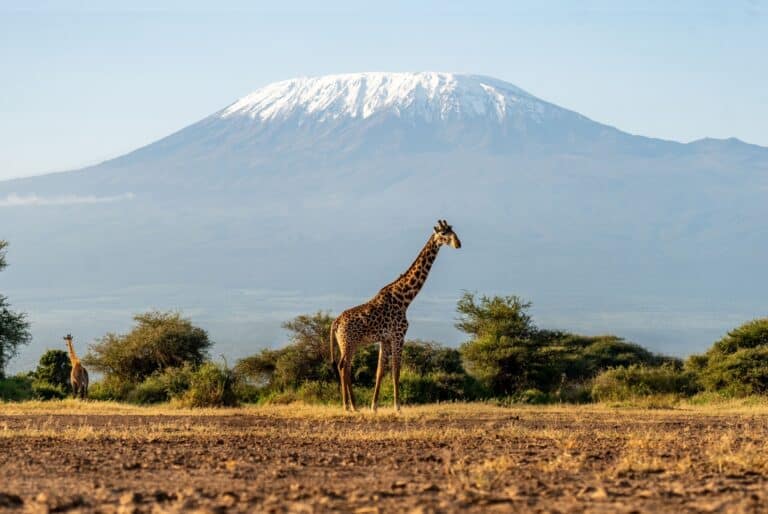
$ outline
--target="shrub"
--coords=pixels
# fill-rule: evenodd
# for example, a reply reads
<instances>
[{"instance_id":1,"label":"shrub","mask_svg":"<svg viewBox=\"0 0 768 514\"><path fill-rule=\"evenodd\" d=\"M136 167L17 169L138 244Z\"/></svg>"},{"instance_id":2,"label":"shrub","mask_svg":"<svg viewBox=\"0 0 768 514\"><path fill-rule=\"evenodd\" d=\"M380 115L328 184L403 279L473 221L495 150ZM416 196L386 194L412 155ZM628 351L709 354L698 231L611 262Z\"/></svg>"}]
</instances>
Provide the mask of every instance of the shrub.
<instances>
[{"instance_id":1,"label":"shrub","mask_svg":"<svg viewBox=\"0 0 768 514\"><path fill-rule=\"evenodd\" d=\"M339 385L334 383L317 381L308 381L301 384L296 393L296 398L300 401L312 404L326 404L336 401L339 397ZM360 402L360 399L356 396L356 401Z\"/></svg>"},{"instance_id":2,"label":"shrub","mask_svg":"<svg viewBox=\"0 0 768 514\"><path fill-rule=\"evenodd\" d=\"M768 346L768 318L762 318L753 320L746 323L729 332L725 337L715 343L709 353L717 353L725 355L732 354L740 350L747 349L755 349Z\"/></svg>"},{"instance_id":3,"label":"shrub","mask_svg":"<svg viewBox=\"0 0 768 514\"><path fill-rule=\"evenodd\" d=\"M20 374L13 377L9 377L4 379L0 379L0 400L5 401L22 401L32 399L33 397L32 379L27 375Z\"/></svg>"},{"instance_id":4,"label":"shrub","mask_svg":"<svg viewBox=\"0 0 768 514\"><path fill-rule=\"evenodd\" d=\"M105 376L101 381L95 382L89 385L88 395L90 399L105 401L121 401L125 400L134 388L133 384L127 383L116 377Z\"/></svg>"},{"instance_id":5,"label":"shrub","mask_svg":"<svg viewBox=\"0 0 768 514\"><path fill-rule=\"evenodd\" d=\"M714 354L709 357L707 366L700 373L700 379L705 388L712 391L722 390L732 396L746 396L752 394L768 394L768 346L761 347L740 349L728 354Z\"/></svg>"},{"instance_id":6,"label":"shrub","mask_svg":"<svg viewBox=\"0 0 768 514\"><path fill-rule=\"evenodd\" d=\"M255 404L260 403L264 395L264 391L263 389L248 383L244 380L238 379L234 389L236 398L239 403L246 403Z\"/></svg>"},{"instance_id":7,"label":"shrub","mask_svg":"<svg viewBox=\"0 0 768 514\"><path fill-rule=\"evenodd\" d=\"M240 360L235 367L238 375L247 379L252 385L272 389L296 389L305 381L314 381L335 382L337 378L336 372L332 365L329 353L329 334L333 318L326 313L318 312L312 315L300 315L282 325L291 333L288 345L280 349L265 349L254 355Z\"/></svg>"},{"instance_id":8,"label":"shrub","mask_svg":"<svg viewBox=\"0 0 768 514\"><path fill-rule=\"evenodd\" d=\"M225 366L207 362L198 368L191 376L189 389L182 395L180 400L183 405L191 407L214 407L237 406L237 398L235 392L237 376L233 371Z\"/></svg>"},{"instance_id":9,"label":"shrub","mask_svg":"<svg viewBox=\"0 0 768 514\"><path fill-rule=\"evenodd\" d=\"M457 349L445 347L436 342L416 340L406 341L403 351L402 360L402 365L404 369L409 369L417 374L424 375L435 372L441 372L451 374L464 374L464 369L461 360L461 354ZM374 362L374 372L376 364Z\"/></svg>"},{"instance_id":10,"label":"shrub","mask_svg":"<svg viewBox=\"0 0 768 514\"><path fill-rule=\"evenodd\" d=\"M54 385L42 380L34 380L32 383L32 393L34 398L42 400L64 399L68 393L65 389L58 385Z\"/></svg>"},{"instance_id":11,"label":"shrub","mask_svg":"<svg viewBox=\"0 0 768 514\"><path fill-rule=\"evenodd\" d=\"M705 355L692 356L686 363L687 368L698 371L701 384L709 391L716 391L728 397L739 397L754 394L768 394L768 317L748 322L731 331L708 350Z\"/></svg>"},{"instance_id":12,"label":"shrub","mask_svg":"<svg viewBox=\"0 0 768 514\"><path fill-rule=\"evenodd\" d=\"M65 391L70 389L70 379L71 365L68 354L62 350L47 350L41 357L34 373L36 379L60 388Z\"/></svg>"},{"instance_id":13,"label":"shrub","mask_svg":"<svg viewBox=\"0 0 768 514\"><path fill-rule=\"evenodd\" d=\"M550 397L547 393L545 393L538 389L533 388L526 390L521 393L515 398L518 403L530 404L537 405L550 403L552 399Z\"/></svg>"},{"instance_id":14,"label":"shrub","mask_svg":"<svg viewBox=\"0 0 768 514\"><path fill-rule=\"evenodd\" d=\"M166 402L170 399L167 389L159 376L152 376L139 384L128 393L125 399L131 403L140 404L150 404Z\"/></svg>"},{"instance_id":15,"label":"shrub","mask_svg":"<svg viewBox=\"0 0 768 514\"><path fill-rule=\"evenodd\" d=\"M527 312L531 305L514 296L489 298L484 296L477 300L470 294L465 294L459 301L457 307L460 317L457 327L470 335L472 339L464 343L460 349L467 371L473 376L494 396L517 398L525 391L536 389L560 401L564 396L564 382L584 384L605 368L640 364L652 366L668 362L678 365L679 360L654 354L641 346L611 335L595 336L582 336L554 330L538 329ZM582 401L587 394L583 386L579 395Z\"/></svg>"},{"instance_id":16,"label":"shrub","mask_svg":"<svg viewBox=\"0 0 768 514\"><path fill-rule=\"evenodd\" d=\"M654 367L636 364L631 366L613 368L600 373L594 380L591 393L593 399L597 401L624 401L644 396L670 394L681 396L689 396L697 392L698 388L695 375L676 366L670 364Z\"/></svg>"},{"instance_id":17,"label":"shrub","mask_svg":"<svg viewBox=\"0 0 768 514\"><path fill-rule=\"evenodd\" d=\"M195 372L195 368L190 364L183 365L185 366L168 368L161 373L157 375L157 379L162 386L169 398L177 398L181 396L190 388L192 377Z\"/></svg>"},{"instance_id":18,"label":"shrub","mask_svg":"<svg viewBox=\"0 0 768 514\"><path fill-rule=\"evenodd\" d=\"M286 405L300 401L297 391L293 390L279 391L269 391L269 392L260 398L260 403L272 405Z\"/></svg>"},{"instance_id":19,"label":"shrub","mask_svg":"<svg viewBox=\"0 0 768 514\"><path fill-rule=\"evenodd\" d=\"M404 404L420 404L451 401L470 401L482 398L484 392L476 380L466 374L456 373L446 373L438 372L421 375L405 368L401 373L400 382L400 401ZM391 375L387 375L383 382L379 400L380 406L393 401L393 388ZM361 391L360 397L372 397L372 390ZM334 397L339 398L338 387Z\"/></svg>"}]
</instances>

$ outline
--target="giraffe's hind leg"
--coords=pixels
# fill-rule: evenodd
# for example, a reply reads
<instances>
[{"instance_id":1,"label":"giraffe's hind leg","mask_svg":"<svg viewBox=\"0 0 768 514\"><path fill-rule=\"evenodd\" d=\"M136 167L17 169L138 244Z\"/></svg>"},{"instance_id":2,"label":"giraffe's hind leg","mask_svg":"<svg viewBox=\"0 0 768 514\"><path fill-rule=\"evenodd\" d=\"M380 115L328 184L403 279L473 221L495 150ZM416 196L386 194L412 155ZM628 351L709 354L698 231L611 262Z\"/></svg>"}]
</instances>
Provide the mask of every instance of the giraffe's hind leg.
<instances>
[{"instance_id":1,"label":"giraffe's hind leg","mask_svg":"<svg viewBox=\"0 0 768 514\"><path fill-rule=\"evenodd\" d=\"M349 405L352 411L356 411L356 409L352 387L351 372L351 361L347 361L344 372L346 377L345 380L346 393Z\"/></svg>"},{"instance_id":2,"label":"giraffe's hind leg","mask_svg":"<svg viewBox=\"0 0 768 514\"><path fill-rule=\"evenodd\" d=\"M345 364L345 357L346 356L342 355L339 360L338 367L340 382L340 391L342 400L342 404L344 411L348 410L347 401L346 387Z\"/></svg>"},{"instance_id":3,"label":"giraffe's hind leg","mask_svg":"<svg viewBox=\"0 0 768 514\"><path fill-rule=\"evenodd\" d=\"M379 353L377 369L371 409L375 412L377 409L380 390L382 380L385 374L386 357L385 356L385 343L381 342L379 348Z\"/></svg>"}]
</instances>

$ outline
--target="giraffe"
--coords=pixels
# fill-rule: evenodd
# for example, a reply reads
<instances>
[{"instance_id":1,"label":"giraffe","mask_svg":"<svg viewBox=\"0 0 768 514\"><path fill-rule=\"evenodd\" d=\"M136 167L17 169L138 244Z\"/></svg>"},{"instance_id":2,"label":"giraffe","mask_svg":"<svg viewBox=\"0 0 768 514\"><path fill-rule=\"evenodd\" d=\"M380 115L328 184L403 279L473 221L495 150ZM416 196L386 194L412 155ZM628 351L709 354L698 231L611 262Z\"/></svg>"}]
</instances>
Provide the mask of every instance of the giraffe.
<instances>
[{"instance_id":1,"label":"giraffe","mask_svg":"<svg viewBox=\"0 0 768 514\"><path fill-rule=\"evenodd\" d=\"M330 354L339 371L343 409L356 411L351 384L351 363L357 348L362 345L379 342L379 353L375 384L371 408L375 412L378 405L378 398L382 379L384 375L387 356L390 356L393 385L394 409L399 412L399 382L401 354L408 325L406 314L409 306L419 292L425 282L441 246L448 245L456 249L461 248L461 242L449 224L444 220L439 220L427 242L410 267L394 281L382 288L372 299L365 303L342 312L332 324L330 332ZM340 357L337 364L335 358L335 342L340 347Z\"/></svg>"},{"instance_id":2,"label":"giraffe","mask_svg":"<svg viewBox=\"0 0 768 514\"><path fill-rule=\"evenodd\" d=\"M68 348L70 361L72 366L70 378L72 388L74 397L79 397L83 399L87 398L87 393L89 382L88 374L85 368L81 363L74 350L72 342L73 339L71 334L67 334L64 339Z\"/></svg>"}]
</instances>

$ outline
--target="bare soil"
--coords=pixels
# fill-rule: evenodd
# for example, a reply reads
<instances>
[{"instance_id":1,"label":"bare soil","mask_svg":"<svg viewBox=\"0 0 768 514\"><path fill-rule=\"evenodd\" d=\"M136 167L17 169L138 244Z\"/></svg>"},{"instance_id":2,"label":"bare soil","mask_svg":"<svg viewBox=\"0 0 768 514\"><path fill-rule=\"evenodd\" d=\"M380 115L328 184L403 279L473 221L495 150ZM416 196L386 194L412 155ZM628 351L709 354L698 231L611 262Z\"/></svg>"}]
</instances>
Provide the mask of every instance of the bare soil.
<instances>
[{"instance_id":1,"label":"bare soil","mask_svg":"<svg viewBox=\"0 0 768 514\"><path fill-rule=\"evenodd\" d=\"M616 411L575 407L517 409L462 407L393 413L344 415L326 407L302 416L288 407L271 412L257 409L231 410L218 414L174 414L172 410L121 414L38 412L4 414L0 403L0 511L39 512L385 512L768 512L768 416L745 413L723 415L675 410L653 411Z\"/></svg>"}]
</instances>

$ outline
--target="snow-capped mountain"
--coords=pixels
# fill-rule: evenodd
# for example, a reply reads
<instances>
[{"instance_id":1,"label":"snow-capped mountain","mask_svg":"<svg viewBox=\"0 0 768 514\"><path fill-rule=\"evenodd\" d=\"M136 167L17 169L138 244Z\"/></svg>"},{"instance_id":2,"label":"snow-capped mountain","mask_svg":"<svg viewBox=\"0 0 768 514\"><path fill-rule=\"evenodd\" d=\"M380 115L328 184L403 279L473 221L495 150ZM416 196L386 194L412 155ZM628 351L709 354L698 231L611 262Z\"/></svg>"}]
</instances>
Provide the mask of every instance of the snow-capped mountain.
<instances>
[{"instance_id":1,"label":"snow-capped mountain","mask_svg":"<svg viewBox=\"0 0 768 514\"><path fill-rule=\"evenodd\" d=\"M501 122L512 112L524 112L536 120L564 110L536 98L514 85L488 77L447 73L424 72L420 73L359 73L287 80L268 85L242 98L219 113L221 119L242 116L266 122L294 120L300 125L308 121L323 122L342 119L365 119L378 115L391 115L408 119L418 118L427 122L450 119L484 118Z\"/></svg>"},{"instance_id":2,"label":"snow-capped mountain","mask_svg":"<svg viewBox=\"0 0 768 514\"><path fill-rule=\"evenodd\" d=\"M181 309L209 329L223 352L233 358L282 341L279 323L298 313L327 309L338 311L367 298L408 266L438 218L448 218L463 240L462 250L442 253L423 292L411 309L411 335L457 343L461 337L453 328L453 307L461 290L521 295L534 301L540 325L588 333L613 332L667 353L682 354L705 348L725 331L745 319L765 314L765 262L768 257L768 149L734 140L702 140L687 144L631 135L540 99L511 84L484 76L431 73L363 73L288 80L265 86L196 123L132 153L83 170L0 183L0 238L10 240L10 267L2 273L3 291L18 309L31 313L35 342L16 364L27 368L45 346L69 331L85 340L129 327L131 314L151 307Z\"/></svg>"}]
</instances>

